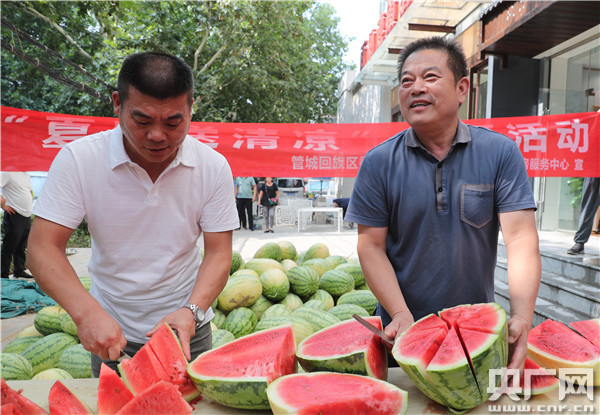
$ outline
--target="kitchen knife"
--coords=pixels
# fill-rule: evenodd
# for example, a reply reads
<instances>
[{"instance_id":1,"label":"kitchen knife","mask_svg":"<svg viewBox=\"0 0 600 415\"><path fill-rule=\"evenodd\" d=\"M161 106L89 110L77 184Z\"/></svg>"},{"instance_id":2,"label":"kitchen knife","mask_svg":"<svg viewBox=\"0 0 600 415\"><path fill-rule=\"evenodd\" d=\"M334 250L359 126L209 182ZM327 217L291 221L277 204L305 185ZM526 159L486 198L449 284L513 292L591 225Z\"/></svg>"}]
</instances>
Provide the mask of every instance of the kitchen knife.
<instances>
[{"instance_id":1,"label":"kitchen knife","mask_svg":"<svg viewBox=\"0 0 600 415\"><path fill-rule=\"evenodd\" d=\"M374 326L373 325L356 314L353 314L353 318L359 322L362 325L378 336L384 341L392 345L394 345L394 339L383 331Z\"/></svg>"}]
</instances>

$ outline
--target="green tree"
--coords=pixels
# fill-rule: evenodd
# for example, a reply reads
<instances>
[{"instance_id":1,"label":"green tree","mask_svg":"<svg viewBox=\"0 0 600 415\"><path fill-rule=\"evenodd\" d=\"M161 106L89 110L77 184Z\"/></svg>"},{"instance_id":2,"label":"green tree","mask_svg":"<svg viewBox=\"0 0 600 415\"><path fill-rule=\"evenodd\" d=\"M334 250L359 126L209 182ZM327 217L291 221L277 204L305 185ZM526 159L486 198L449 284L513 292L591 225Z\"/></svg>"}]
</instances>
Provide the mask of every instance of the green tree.
<instances>
[{"instance_id":1,"label":"green tree","mask_svg":"<svg viewBox=\"0 0 600 415\"><path fill-rule=\"evenodd\" d=\"M124 56L137 51L156 50L172 53L184 59L193 69L196 83L194 121L255 122L327 122L335 114L337 85L340 75L350 66L342 61L348 41L341 36L337 27L339 21L332 6L311 1L241 1L173 1L151 2L123 1L24 1L2 2L2 105L44 111L84 115L111 116L110 94L116 85L118 70Z\"/></svg>"}]
</instances>

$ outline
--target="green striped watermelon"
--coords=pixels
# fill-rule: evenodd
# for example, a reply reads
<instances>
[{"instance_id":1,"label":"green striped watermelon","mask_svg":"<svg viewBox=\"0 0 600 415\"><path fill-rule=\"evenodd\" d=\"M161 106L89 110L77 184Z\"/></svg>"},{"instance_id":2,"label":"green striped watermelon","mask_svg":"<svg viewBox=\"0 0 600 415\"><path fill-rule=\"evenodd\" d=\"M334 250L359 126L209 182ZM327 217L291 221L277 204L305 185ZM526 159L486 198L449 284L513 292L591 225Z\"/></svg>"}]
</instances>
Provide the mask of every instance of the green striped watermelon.
<instances>
[{"instance_id":1,"label":"green striped watermelon","mask_svg":"<svg viewBox=\"0 0 600 415\"><path fill-rule=\"evenodd\" d=\"M371 315L373 314L376 308L378 301L374 294L370 291L364 290L355 290L344 294L340 296L337 300L336 305L345 304L354 304L359 306L363 308Z\"/></svg>"},{"instance_id":2,"label":"green striped watermelon","mask_svg":"<svg viewBox=\"0 0 600 415\"><path fill-rule=\"evenodd\" d=\"M28 359L21 355L16 353L8 353L4 352L0 354L0 377L1 377L7 380L28 380L32 378L33 374L33 369L31 364Z\"/></svg>"},{"instance_id":3,"label":"green striped watermelon","mask_svg":"<svg viewBox=\"0 0 600 415\"><path fill-rule=\"evenodd\" d=\"M290 284L290 290L294 293L301 297L308 297L316 292L319 287L319 274L314 269L307 267L301 265L293 268L288 271L287 274Z\"/></svg>"},{"instance_id":4,"label":"green striped watermelon","mask_svg":"<svg viewBox=\"0 0 600 415\"><path fill-rule=\"evenodd\" d=\"M281 262L284 272L286 272L290 270L292 268L296 267L298 264L294 261L290 259L283 259Z\"/></svg>"},{"instance_id":5,"label":"green striped watermelon","mask_svg":"<svg viewBox=\"0 0 600 415\"><path fill-rule=\"evenodd\" d=\"M212 332L212 348L215 348L220 346L231 341L235 340L235 336L230 332L226 330L222 329L218 329L213 331Z\"/></svg>"},{"instance_id":6,"label":"green striped watermelon","mask_svg":"<svg viewBox=\"0 0 600 415\"><path fill-rule=\"evenodd\" d=\"M260 281L262 285L262 294L268 299L274 301L281 301L289 293L290 287L290 283L286 274L283 270L273 268L267 270L260 275Z\"/></svg>"},{"instance_id":7,"label":"green striped watermelon","mask_svg":"<svg viewBox=\"0 0 600 415\"><path fill-rule=\"evenodd\" d=\"M309 249L305 251L303 257L304 257L304 261L309 260L315 258L320 258L324 259L331 255L328 246L323 243L315 243L309 247Z\"/></svg>"},{"instance_id":8,"label":"green striped watermelon","mask_svg":"<svg viewBox=\"0 0 600 415\"><path fill-rule=\"evenodd\" d=\"M32 377L32 380L48 380L69 379L73 379L73 377L70 373L63 369L59 368L50 368L52 369L47 369L38 373Z\"/></svg>"},{"instance_id":9,"label":"green striped watermelon","mask_svg":"<svg viewBox=\"0 0 600 415\"><path fill-rule=\"evenodd\" d=\"M369 316L369 313L363 308L357 305L353 304L342 304L335 306L329 310L329 313L337 317L341 321L345 320L352 319L354 314L356 314L363 318Z\"/></svg>"},{"instance_id":10,"label":"green striped watermelon","mask_svg":"<svg viewBox=\"0 0 600 415\"><path fill-rule=\"evenodd\" d=\"M226 319L226 316L221 310L217 309L213 309L214 316L212 320L210 321L213 322L217 327L218 328L222 328L224 323Z\"/></svg>"},{"instance_id":11,"label":"green striped watermelon","mask_svg":"<svg viewBox=\"0 0 600 415\"><path fill-rule=\"evenodd\" d=\"M245 263L240 253L236 250L232 251L232 262L230 268L229 275L233 274L237 271L244 268Z\"/></svg>"},{"instance_id":12,"label":"green striped watermelon","mask_svg":"<svg viewBox=\"0 0 600 415\"><path fill-rule=\"evenodd\" d=\"M347 263L347 259L345 257L338 255L331 255L324 259L330 264L330 265L332 269L334 269L339 265L345 263Z\"/></svg>"},{"instance_id":13,"label":"green striped watermelon","mask_svg":"<svg viewBox=\"0 0 600 415\"><path fill-rule=\"evenodd\" d=\"M5 348L3 349L3 353L15 353L20 354L26 348L30 345L38 341L42 336L38 337L39 336L33 336L31 337L26 337L16 338L7 344Z\"/></svg>"},{"instance_id":14,"label":"green striped watermelon","mask_svg":"<svg viewBox=\"0 0 600 415\"><path fill-rule=\"evenodd\" d=\"M221 292L218 297L219 308L224 311L227 312L239 307L250 307L259 298L262 293L262 285L259 279L247 274L242 274L230 278Z\"/></svg>"},{"instance_id":15,"label":"green striped watermelon","mask_svg":"<svg viewBox=\"0 0 600 415\"><path fill-rule=\"evenodd\" d=\"M298 344L307 337L313 334L314 330L311 324L310 324L298 316L282 316L273 316L265 318L258 323L255 328L255 332L280 326L291 324L296 342Z\"/></svg>"},{"instance_id":16,"label":"green striped watermelon","mask_svg":"<svg viewBox=\"0 0 600 415\"><path fill-rule=\"evenodd\" d=\"M64 332L73 336L77 336L77 327L73 320L69 314L65 312L61 317L60 323L61 329Z\"/></svg>"},{"instance_id":17,"label":"green striped watermelon","mask_svg":"<svg viewBox=\"0 0 600 415\"><path fill-rule=\"evenodd\" d=\"M308 300L312 300L314 299L322 301L325 305L327 309L326 311L329 311L335 304L335 302L331 294L330 295L327 291L320 289L308 298Z\"/></svg>"},{"instance_id":18,"label":"green striped watermelon","mask_svg":"<svg viewBox=\"0 0 600 415\"><path fill-rule=\"evenodd\" d=\"M262 294L257 300L250 308L256 315L258 320L260 320L261 319L264 312L274 304Z\"/></svg>"},{"instance_id":19,"label":"green striped watermelon","mask_svg":"<svg viewBox=\"0 0 600 415\"><path fill-rule=\"evenodd\" d=\"M30 337L43 337L42 333L38 332L34 325L33 324L23 329L17 334L15 338Z\"/></svg>"},{"instance_id":20,"label":"green striped watermelon","mask_svg":"<svg viewBox=\"0 0 600 415\"><path fill-rule=\"evenodd\" d=\"M302 264L302 266L311 268L317 272L320 277L327 271L331 270L332 268L331 264L322 258L312 258L314 259L305 260Z\"/></svg>"},{"instance_id":21,"label":"green striped watermelon","mask_svg":"<svg viewBox=\"0 0 600 415\"><path fill-rule=\"evenodd\" d=\"M325 311L310 307L302 306L292 312L292 316L297 316L303 319L312 325L314 331L318 331L326 327L328 327L341 321L333 315Z\"/></svg>"},{"instance_id":22,"label":"green striped watermelon","mask_svg":"<svg viewBox=\"0 0 600 415\"><path fill-rule=\"evenodd\" d=\"M281 262L283 262L283 260L289 260L294 261L296 258L298 254L297 255L297 250L295 246L292 242L283 240L282 241L278 241L277 243L281 249L282 253L282 258Z\"/></svg>"},{"instance_id":23,"label":"green striped watermelon","mask_svg":"<svg viewBox=\"0 0 600 415\"><path fill-rule=\"evenodd\" d=\"M276 414L367 414L371 415L406 414L408 406L408 396L407 392L390 383L375 378L357 375L326 372L294 374L281 377L270 384L266 391L272 411Z\"/></svg>"},{"instance_id":24,"label":"green striped watermelon","mask_svg":"<svg viewBox=\"0 0 600 415\"><path fill-rule=\"evenodd\" d=\"M52 306L48 306L44 307L37 312L34 321L34 326L36 330L40 333L44 335L55 333L62 332L61 324L60 323L63 312L61 312L62 308L57 305Z\"/></svg>"},{"instance_id":25,"label":"green striped watermelon","mask_svg":"<svg viewBox=\"0 0 600 415\"><path fill-rule=\"evenodd\" d=\"M238 338L246 335L252 333L258 321L256 316L253 311L245 307L240 307L230 312L227 317L223 326L223 329L230 331L236 338Z\"/></svg>"},{"instance_id":26,"label":"green striped watermelon","mask_svg":"<svg viewBox=\"0 0 600 415\"><path fill-rule=\"evenodd\" d=\"M328 311L327 306L321 300L313 299L314 300L309 300L302 306L306 307L310 307L318 309L324 311Z\"/></svg>"},{"instance_id":27,"label":"green striped watermelon","mask_svg":"<svg viewBox=\"0 0 600 415\"><path fill-rule=\"evenodd\" d=\"M203 395L214 401L226 406L243 409L269 409L269 404L266 393L267 384L284 375L296 372L296 364L295 351L296 345L291 325L287 325L265 330L248 335L214 349L204 352L188 365L188 372Z\"/></svg>"},{"instance_id":28,"label":"green striped watermelon","mask_svg":"<svg viewBox=\"0 0 600 415\"><path fill-rule=\"evenodd\" d=\"M44 370L52 368L56 366L62 353L68 348L74 345L78 344L78 339L66 333L53 333L41 338L36 342L28 347L22 352L22 356L26 357L30 362L32 366L34 375Z\"/></svg>"},{"instance_id":29,"label":"green striped watermelon","mask_svg":"<svg viewBox=\"0 0 600 415\"><path fill-rule=\"evenodd\" d=\"M267 258L253 258L248 260L245 265L245 269L249 269L255 271L259 276L268 269L272 268L276 268L282 270L284 269L281 263L273 259Z\"/></svg>"},{"instance_id":30,"label":"green striped watermelon","mask_svg":"<svg viewBox=\"0 0 600 415\"><path fill-rule=\"evenodd\" d=\"M303 302L301 298L297 295L293 293L289 293L284 299L280 301L280 304L282 304L286 306L292 311L302 306Z\"/></svg>"},{"instance_id":31,"label":"green striped watermelon","mask_svg":"<svg viewBox=\"0 0 600 415\"><path fill-rule=\"evenodd\" d=\"M322 274L319 283L319 288L325 290L334 297L338 297L353 290L354 290L354 278L348 273L341 270L329 270Z\"/></svg>"},{"instance_id":32,"label":"green striped watermelon","mask_svg":"<svg viewBox=\"0 0 600 415\"><path fill-rule=\"evenodd\" d=\"M348 262L339 265L334 268L337 270L341 270L346 272L350 274L354 278L356 287L360 286L365 284L365 278L361 267L359 263Z\"/></svg>"},{"instance_id":33,"label":"green striped watermelon","mask_svg":"<svg viewBox=\"0 0 600 415\"><path fill-rule=\"evenodd\" d=\"M343 373L351 373L371 376L383 380L387 380L387 351L380 338L353 319L340 322L316 332L299 344L296 355L300 364L307 372L324 371L331 371ZM365 319L378 328L382 329L381 317L373 316Z\"/></svg>"},{"instance_id":34,"label":"green striped watermelon","mask_svg":"<svg viewBox=\"0 0 600 415\"><path fill-rule=\"evenodd\" d=\"M66 349L61 355L56 367L62 369L70 373L73 378L92 378L91 365L91 353L84 348L82 344L77 344Z\"/></svg>"},{"instance_id":35,"label":"green striped watermelon","mask_svg":"<svg viewBox=\"0 0 600 415\"><path fill-rule=\"evenodd\" d=\"M272 259L279 262L283 259L283 255L281 247L277 243L273 242L267 242L258 249L254 254L254 258L267 258Z\"/></svg>"},{"instance_id":36,"label":"green striped watermelon","mask_svg":"<svg viewBox=\"0 0 600 415\"><path fill-rule=\"evenodd\" d=\"M267 318L275 316L287 316L291 315L292 311L285 305L280 303L281 304L275 304L270 307L263 313L262 318Z\"/></svg>"},{"instance_id":37,"label":"green striped watermelon","mask_svg":"<svg viewBox=\"0 0 600 415\"><path fill-rule=\"evenodd\" d=\"M259 274L255 271L251 269L243 268L244 269L240 269L231 274L230 277L235 277L239 275L251 275L258 279L259 278Z\"/></svg>"}]
</instances>

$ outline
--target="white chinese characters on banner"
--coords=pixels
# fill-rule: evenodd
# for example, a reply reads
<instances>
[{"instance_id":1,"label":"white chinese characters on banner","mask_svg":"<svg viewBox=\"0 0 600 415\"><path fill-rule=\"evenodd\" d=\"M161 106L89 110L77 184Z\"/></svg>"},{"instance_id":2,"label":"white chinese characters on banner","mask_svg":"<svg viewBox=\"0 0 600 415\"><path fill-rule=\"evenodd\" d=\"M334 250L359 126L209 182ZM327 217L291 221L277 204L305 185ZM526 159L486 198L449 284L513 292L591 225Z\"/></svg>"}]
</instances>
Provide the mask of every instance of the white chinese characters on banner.
<instances>
[{"instance_id":1,"label":"white chinese characters on banner","mask_svg":"<svg viewBox=\"0 0 600 415\"><path fill-rule=\"evenodd\" d=\"M217 128L207 127L203 127L196 125L192 123L188 132L188 135L192 136L198 140L198 141L202 142L212 148L217 150L218 144L219 136Z\"/></svg>"},{"instance_id":2,"label":"white chinese characters on banner","mask_svg":"<svg viewBox=\"0 0 600 415\"><path fill-rule=\"evenodd\" d=\"M42 141L42 148L61 148L70 142L87 135L88 129L92 123L85 123L63 118L50 116L46 118L49 121L48 128L49 137L48 137Z\"/></svg>"},{"instance_id":3,"label":"white chinese characters on banner","mask_svg":"<svg viewBox=\"0 0 600 415\"><path fill-rule=\"evenodd\" d=\"M571 121L556 122L557 127L557 132L559 133L559 137L557 145L559 149L567 149L574 153L577 151L581 153L587 153L589 145L588 124L580 123L580 119L575 119Z\"/></svg>"},{"instance_id":4,"label":"white chinese characters on banner","mask_svg":"<svg viewBox=\"0 0 600 415\"><path fill-rule=\"evenodd\" d=\"M304 132L305 136L305 141L301 140L296 141L293 147L296 149L312 150L316 151L339 150L341 149L336 145L335 133L328 133L322 129L318 129L315 131L308 131ZM297 131L295 131L296 135L302 135Z\"/></svg>"},{"instance_id":5,"label":"white chinese characters on banner","mask_svg":"<svg viewBox=\"0 0 600 415\"><path fill-rule=\"evenodd\" d=\"M256 147L260 147L260 149L267 150L277 149L277 144L279 137L277 134L279 130L271 130L262 127L246 130L243 134L239 133L233 134L233 137L237 139L232 148L241 149L245 141L247 149L255 149Z\"/></svg>"},{"instance_id":6,"label":"white chinese characters on banner","mask_svg":"<svg viewBox=\"0 0 600 415\"><path fill-rule=\"evenodd\" d=\"M532 151L540 151L545 153L547 150L547 129L539 123L529 123L527 124L517 124L516 126L512 124L507 125L509 135L513 136L518 147L522 148L523 154Z\"/></svg>"}]
</instances>

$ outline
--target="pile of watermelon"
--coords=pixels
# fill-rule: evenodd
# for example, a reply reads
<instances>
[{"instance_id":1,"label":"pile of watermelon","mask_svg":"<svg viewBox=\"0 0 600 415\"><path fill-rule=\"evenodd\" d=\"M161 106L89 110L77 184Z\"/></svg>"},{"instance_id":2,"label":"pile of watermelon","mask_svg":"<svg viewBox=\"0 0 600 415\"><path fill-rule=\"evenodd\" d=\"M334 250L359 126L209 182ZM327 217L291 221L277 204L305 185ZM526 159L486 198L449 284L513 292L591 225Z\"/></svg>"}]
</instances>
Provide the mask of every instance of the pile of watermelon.
<instances>
[{"instance_id":1,"label":"pile of watermelon","mask_svg":"<svg viewBox=\"0 0 600 415\"><path fill-rule=\"evenodd\" d=\"M377 304L377 300L366 284L360 264L352 260L339 255L331 255L328 247L322 243L316 243L299 255L296 248L290 241L266 242L257 250L252 258L244 260L237 251L233 252L229 280L213 305L215 316L213 320L213 348L241 337L262 330L288 324L292 325L297 344L316 331L351 318L354 313L364 317L372 314Z\"/></svg>"}]
</instances>

